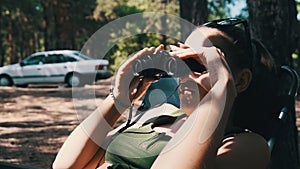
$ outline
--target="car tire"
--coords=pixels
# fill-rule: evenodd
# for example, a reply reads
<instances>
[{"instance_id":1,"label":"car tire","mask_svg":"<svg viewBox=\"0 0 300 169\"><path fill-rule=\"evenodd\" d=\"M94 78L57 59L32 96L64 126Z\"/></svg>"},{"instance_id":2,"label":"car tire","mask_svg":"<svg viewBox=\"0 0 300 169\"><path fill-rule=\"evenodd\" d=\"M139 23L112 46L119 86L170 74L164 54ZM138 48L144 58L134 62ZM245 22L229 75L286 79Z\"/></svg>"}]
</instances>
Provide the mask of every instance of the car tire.
<instances>
[{"instance_id":1,"label":"car tire","mask_svg":"<svg viewBox=\"0 0 300 169\"><path fill-rule=\"evenodd\" d=\"M71 74L69 74L66 79L66 84L67 82L68 87L79 87L83 86L81 80L82 82L82 80L79 74L73 73Z\"/></svg>"},{"instance_id":2,"label":"car tire","mask_svg":"<svg viewBox=\"0 0 300 169\"><path fill-rule=\"evenodd\" d=\"M13 84L13 83L12 79L8 76L4 75L5 76L0 76L0 86L12 86Z\"/></svg>"}]
</instances>

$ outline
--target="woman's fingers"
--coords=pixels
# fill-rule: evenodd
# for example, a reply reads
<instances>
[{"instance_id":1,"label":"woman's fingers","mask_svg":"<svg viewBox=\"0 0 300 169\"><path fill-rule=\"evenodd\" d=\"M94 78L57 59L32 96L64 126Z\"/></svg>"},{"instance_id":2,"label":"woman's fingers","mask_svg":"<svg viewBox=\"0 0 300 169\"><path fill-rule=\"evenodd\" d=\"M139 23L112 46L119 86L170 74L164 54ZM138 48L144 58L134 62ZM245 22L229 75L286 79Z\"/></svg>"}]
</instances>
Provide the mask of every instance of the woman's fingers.
<instances>
[{"instance_id":1,"label":"woman's fingers","mask_svg":"<svg viewBox=\"0 0 300 169\"><path fill-rule=\"evenodd\" d=\"M203 61L204 60L200 58L202 57L201 54L197 53L190 48L182 49L182 48L179 50L177 50L173 52L170 52L171 56L175 56L180 58L183 59L192 58L201 64L205 66L206 66Z\"/></svg>"},{"instance_id":2,"label":"woman's fingers","mask_svg":"<svg viewBox=\"0 0 300 169\"><path fill-rule=\"evenodd\" d=\"M156 53L161 50L164 50L164 46L165 45L161 44L159 46L155 48L155 53Z\"/></svg>"},{"instance_id":3,"label":"woman's fingers","mask_svg":"<svg viewBox=\"0 0 300 169\"><path fill-rule=\"evenodd\" d=\"M123 64L120 67L117 73L116 80L116 86L119 90L118 94L119 92L122 96L121 91L128 91L128 93L121 97L130 98L130 100L135 100L135 98L140 96L140 95L144 93L152 82L159 80L155 77L151 78L147 78L147 79L143 77L142 78L138 76L134 76L133 71L133 65L135 61L136 60L148 54L152 54L164 49L164 45L160 45L157 47L153 47L145 48L141 50L136 53L131 57Z\"/></svg>"},{"instance_id":4,"label":"woman's fingers","mask_svg":"<svg viewBox=\"0 0 300 169\"><path fill-rule=\"evenodd\" d=\"M172 52L182 49L182 48L179 47L174 45L169 45L170 48Z\"/></svg>"},{"instance_id":5,"label":"woman's fingers","mask_svg":"<svg viewBox=\"0 0 300 169\"><path fill-rule=\"evenodd\" d=\"M145 48L141 50L134 55L133 56L132 60L138 59L139 58L146 54L151 54L156 53L161 50L164 50L164 45L162 44L157 47L155 47Z\"/></svg>"},{"instance_id":6,"label":"woman's fingers","mask_svg":"<svg viewBox=\"0 0 300 169\"><path fill-rule=\"evenodd\" d=\"M182 42L178 42L179 47L182 48L190 48L189 45L181 43Z\"/></svg>"},{"instance_id":7,"label":"woman's fingers","mask_svg":"<svg viewBox=\"0 0 300 169\"><path fill-rule=\"evenodd\" d=\"M200 84L203 89L207 92L211 89L212 85L211 87L210 77L208 72L205 73L200 75L199 76L197 80L199 85Z\"/></svg>"},{"instance_id":8,"label":"woman's fingers","mask_svg":"<svg viewBox=\"0 0 300 169\"><path fill-rule=\"evenodd\" d=\"M130 94L131 100L136 101L134 100L139 100L145 93L149 87L152 83L158 81L158 79L151 78L147 78L143 77L143 78L136 77L138 80L134 83L136 84L132 85L132 89Z\"/></svg>"},{"instance_id":9,"label":"woman's fingers","mask_svg":"<svg viewBox=\"0 0 300 169\"><path fill-rule=\"evenodd\" d=\"M185 49L181 49L174 51L173 51L169 53L173 56L176 56L183 59L187 58L192 57L198 56L198 54L194 52L191 48L187 48Z\"/></svg>"},{"instance_id":10,"label":"woman's fingers","mask_svg":"<svg viewBox=\"0 0 300 169\"><path fill-rule=\"evenodd\" d=\"M176 51L181 49L185 49L189 48L189 46L185 44L179 42L178 45L179 46L173 45L169 45L171 50L172 51Z\"/></svg>"}]
</instances>

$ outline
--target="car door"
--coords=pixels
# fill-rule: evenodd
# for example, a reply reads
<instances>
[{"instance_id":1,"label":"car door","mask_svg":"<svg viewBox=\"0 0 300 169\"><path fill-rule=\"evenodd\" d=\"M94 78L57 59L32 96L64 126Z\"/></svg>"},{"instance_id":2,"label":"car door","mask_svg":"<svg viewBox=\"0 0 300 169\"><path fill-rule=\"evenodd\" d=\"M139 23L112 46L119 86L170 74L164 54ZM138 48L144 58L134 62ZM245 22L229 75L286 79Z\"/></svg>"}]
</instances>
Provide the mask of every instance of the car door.
<instances>
[{"instance_id":1,"label":"car door","mask_svg":"<svg viewBox=\"0 0 300 169\"><path fill-rule=\"evenodd\" d=\"M20 73L17 80L18 82L18 84L39 83L43 82L43 80L45 75L43 69L44 63L44 59L45 57L42 53L41 55L37 55L29 57L23 60L18 72Z\"/></svg>"},{"instance_id":2,"label":"car door","mask_svg":"<svg viewBox=\"0 0 300 169\"><path fill-rule=\"evenodd\" d=\"M44 71L45 75L44 80L46 82L56 83L60 83L64 82L65 76L68 72L69 71L68 68L69 68L68 63L67 63L63 54L49 54L45 59L45 64Z\"/></svg>"}]
</instances>

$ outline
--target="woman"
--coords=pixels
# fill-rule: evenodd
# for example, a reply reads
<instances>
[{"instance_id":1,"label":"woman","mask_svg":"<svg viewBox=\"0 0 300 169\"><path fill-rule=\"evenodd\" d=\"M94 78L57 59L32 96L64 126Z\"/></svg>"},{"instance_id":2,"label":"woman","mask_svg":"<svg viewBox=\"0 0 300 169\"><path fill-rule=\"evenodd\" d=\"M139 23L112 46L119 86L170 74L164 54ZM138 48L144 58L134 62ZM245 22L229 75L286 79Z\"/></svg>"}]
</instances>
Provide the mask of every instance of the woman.
<instances>
[{"instance_id":1,"label":"woman","mask_svg":"<svg viewBox=\"0 0 300 169\"><path fill-rule=\"evenodd\" d=\"M256 43L258 49L254 52L249 47L248 38L243 31L232 25L224 25L213 22L193 31L184 43L177 46L170 46L172 51L170 54L182 59L193 58L208 69L203 72L192 72L188 75L179 77L179 90L182 111L169 104L164 104L149 110L143 114L148 116L137 119L138 123L121 128L121 132L110 132L122 113L129 108L142 97L148 88L158 78L149 78L135 77L132 73L132 62L146 54L156 53L163 50L164 46L146 48L138 52L119 68L116 78L115 86L111 95L107 96L102 105L76 128L68 138L57 155L53 168L164 168L193 168L230 169L251 168L262 169L267 167L269 161L270 153L265 139L269 136L271 130L262 130L258 127L263 123L267 126L272 125L263 120L258 120L257 113L246 111L257 106L253 104L244 104L257 98L248 98L248 92L252 93L253 86L259 87L255 84L263 72L270 73L274 67L272 59L260 43ZM261 65L262 69L253 71L252 58L252 52L257 55L259 65ZM244 115L250 118L250 122L245 123ZM274 92L265 88L264 92ZM261 112L266 116L268 116L268 112Z\"/></svg>"}]
</instances>

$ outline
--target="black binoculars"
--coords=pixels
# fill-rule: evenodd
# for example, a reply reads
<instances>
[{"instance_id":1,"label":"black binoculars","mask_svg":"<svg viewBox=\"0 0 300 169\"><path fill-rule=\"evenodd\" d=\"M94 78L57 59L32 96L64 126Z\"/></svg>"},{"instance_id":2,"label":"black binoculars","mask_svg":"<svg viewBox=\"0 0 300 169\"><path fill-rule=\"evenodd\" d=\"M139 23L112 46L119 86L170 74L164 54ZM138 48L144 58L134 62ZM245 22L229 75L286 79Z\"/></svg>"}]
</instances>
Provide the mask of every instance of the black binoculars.
<instances>
[{"instance_id":1,"label":"black binoculars","mask_svg":"<svg viewBox=\"0 0 300 169\"><path fill-rule=\"evenodd\" d=\"M169 52L164 50L161 50L156 53L146 54L142 56L138 59L133 62L133 75L142 77L140 76L151 78L155 78L176 77L180 77L185 76L191 73L192 72L197 72L201 73L207 70L206 69L206 68L193 58L181 59L177 57L170 56Z\"/></svg>"}]
</instances>

